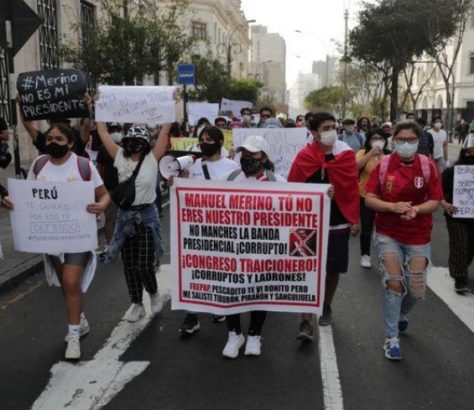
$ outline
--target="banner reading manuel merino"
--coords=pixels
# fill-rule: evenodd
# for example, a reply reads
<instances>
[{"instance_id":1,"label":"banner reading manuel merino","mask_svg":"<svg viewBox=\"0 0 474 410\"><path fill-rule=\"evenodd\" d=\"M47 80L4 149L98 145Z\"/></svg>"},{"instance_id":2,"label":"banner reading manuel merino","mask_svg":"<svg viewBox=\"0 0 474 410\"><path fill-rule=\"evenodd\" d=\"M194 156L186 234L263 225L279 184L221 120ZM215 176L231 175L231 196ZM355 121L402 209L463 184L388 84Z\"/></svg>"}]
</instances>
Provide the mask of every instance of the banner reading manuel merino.
<instances>
[{"instance_id":1,"label":"banner reading manuel merino","mask_svg":"<svg viewBox=\"0 0 474 410\"><path fill-rule=\"evenodd\" d=\"M250 184L233 182L187 180L178 178L172 188L171 210L171 260L173 271L172 308L226 315L253 310L321 313L324 296L325 270L330 205L330 201L326 194L329 185L277 183L267 182Z\"/></svg>"}]
</instances>

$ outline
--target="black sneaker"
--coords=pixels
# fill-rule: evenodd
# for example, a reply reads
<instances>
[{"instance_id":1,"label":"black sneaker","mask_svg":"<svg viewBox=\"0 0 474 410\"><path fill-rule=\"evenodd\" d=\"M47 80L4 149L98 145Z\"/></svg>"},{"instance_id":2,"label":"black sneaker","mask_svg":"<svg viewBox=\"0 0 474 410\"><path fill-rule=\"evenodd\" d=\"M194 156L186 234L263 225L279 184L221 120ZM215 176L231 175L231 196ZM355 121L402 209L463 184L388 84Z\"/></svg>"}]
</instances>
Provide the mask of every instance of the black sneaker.
<instances>
[{"instance_id":1,"label":"black sneaker","mask_svg":"<svg viewBox=\"0 0 474 410\"><path fill-rule=\"evenodd\" d=\"M320 317L318 322L319 326L328 326L332 324L332 312L330 307L328 306L324 306L323 309L323 313Z\"/></svg>"},{"instance_id":2,"label":"black sneaker","mask_svg":"<svg viewBox=\"0 0 474 410\"><path fill-rule=\"evenodd\" d=\"M300 325L299 329L299 333L295 339L300 340L306 342L312 342L314 338L313 335L313 327L308 321L304 320L303 320Z\"/></svg>"},{"instance_id":3,"label":"black sneaker","mask_svg":"<svg viewBox=\"0 0 474 410\"><path fill-rule=\"evenodd\" d=\"M182 335L191 335L198 331L200 329L200 325L197 314L194 314L188 313L185 318L181 327L179 330Z\"/></svg>"},{"instance_id":4,"label":"black sneaker","mask_svg":"<svg viewBox=\"0 0 474 410\"><path fill-rule=\"evenodd\" d=\"M470 291L469 287L467 285L467 280L463 279L455 279L455 292L459 294L462 294Z\"/></svg>"},{"instance_id":5,"label":"black sneaker","mask_svg":"<svg viewBox=\"0 0 474 410\"><path fill-rule=\"evenodd\" d=\"M225 321L226 320L226 316L216 315L212 315L212 320L211 318L212 323L220 323Z\"/></svg>"}]
</instances>

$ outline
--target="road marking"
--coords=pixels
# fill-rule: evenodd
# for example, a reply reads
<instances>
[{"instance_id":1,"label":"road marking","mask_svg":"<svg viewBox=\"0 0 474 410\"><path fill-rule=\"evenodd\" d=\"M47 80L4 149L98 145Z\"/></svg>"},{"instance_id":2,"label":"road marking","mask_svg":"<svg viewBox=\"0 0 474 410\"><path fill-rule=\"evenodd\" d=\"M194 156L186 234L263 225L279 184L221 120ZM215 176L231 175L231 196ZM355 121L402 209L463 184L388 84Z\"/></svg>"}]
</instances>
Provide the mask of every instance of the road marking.
<instances>
[{"instance_id":1,"label":"road marking","mask_svg":"<svg viewBox=\"0 0 474 410\"><path fill-rule=\"evenodd\" d=\"M25 291L19 294L13 298L9 300L3 305L0 306L0 311L4 311L5 310L17 302L21 300L27 296L32 293L41 286L44 282L44 280L40 280L39 282L34 285L30 287Z\"/></svg>"},{"instance_id":2,"label":"road marking","mask_svg":"<svg viewBox=\"0 0 474 410\"><path fill-rule=\"evenodd\" d=\"M149 361L120 362L119 358L123 355L133 341L148 325L152 319L148 294L144 291L144 304L148 314L144 319L135 323L129 323L122 319L112 332L102 349L98 351L91 361L84 361L74 364L67 362L60 362L54 365L51 370L51 377L45 389L33 405L32 410L52 410L69 408L73 409L96 410L104 406L124 388L126 384L142 373L150 365ZM161 265L160 270L157 276L161 296L164 303L170 296L169 281L170 265Z\"/></svg>"},{"instance_id":3,"label":"road marking","mask_svg":"<svg viewBox=\"0 0 474 410\"><path fill-rule=\"evenodd\" d=\"M450 277L448 268L440 267L431 268L427 277L427 282L432 291L439 297L468 328L474 333L474 295L470 294L458 295L454 290L454 283L452 278Z\"/></svg>"},{"instance_id":4,"label":"road marking","mask_svg":"<svg viewBox=\"0 0 474 410\"><path fill-rule=\"evenodd\" d=\"M344 410L342 391L341 387L333 336L332 326L319 326L319 350L321 373L323 388L324 406L326 410Z\"/></svg>"}]
</instances>

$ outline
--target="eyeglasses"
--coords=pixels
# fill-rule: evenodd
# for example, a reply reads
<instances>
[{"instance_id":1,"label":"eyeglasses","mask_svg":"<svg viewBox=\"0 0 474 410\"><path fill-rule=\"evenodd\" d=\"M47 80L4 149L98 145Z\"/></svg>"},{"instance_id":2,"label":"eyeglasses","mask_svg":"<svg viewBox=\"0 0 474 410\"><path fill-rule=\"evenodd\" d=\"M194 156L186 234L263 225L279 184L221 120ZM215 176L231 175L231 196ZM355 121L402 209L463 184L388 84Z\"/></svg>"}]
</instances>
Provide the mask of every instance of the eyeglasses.
<instances>
[{"instance_id":1,"label":"eyeglasses","mask_svg":"<svg viewBox=\"0 0 474 410\"><path fill-rule=\"evenodd\" d=\"M412 137L414 138L394 138L393 141L395 144L400 145L405 144L403 143L408 143L412 144L418 142L418 138L416 137Z\"/></svg>"}]
</instances>

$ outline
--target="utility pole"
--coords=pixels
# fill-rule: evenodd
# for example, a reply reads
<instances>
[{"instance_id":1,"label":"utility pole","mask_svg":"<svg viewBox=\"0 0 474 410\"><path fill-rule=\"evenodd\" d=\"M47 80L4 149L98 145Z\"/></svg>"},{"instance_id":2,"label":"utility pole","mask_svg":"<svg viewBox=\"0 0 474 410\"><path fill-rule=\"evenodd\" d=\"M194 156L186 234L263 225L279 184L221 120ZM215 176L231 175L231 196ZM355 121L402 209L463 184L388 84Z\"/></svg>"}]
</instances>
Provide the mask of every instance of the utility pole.
<instances>
[{"instance_id":1,"label":"utility pole","mask_svg":"<svg viewBox=\"0 0 474 410\"><path fill-rule=\"evenodd\" d=\"M348 20L349 14L347 8L344 13L345 27L344 41L343 72L343 87L344 91L342 105L342 118L346 118L347 91L347 70L348 56L347 52L348 40Z\"/></svg>"}]
</instances>

